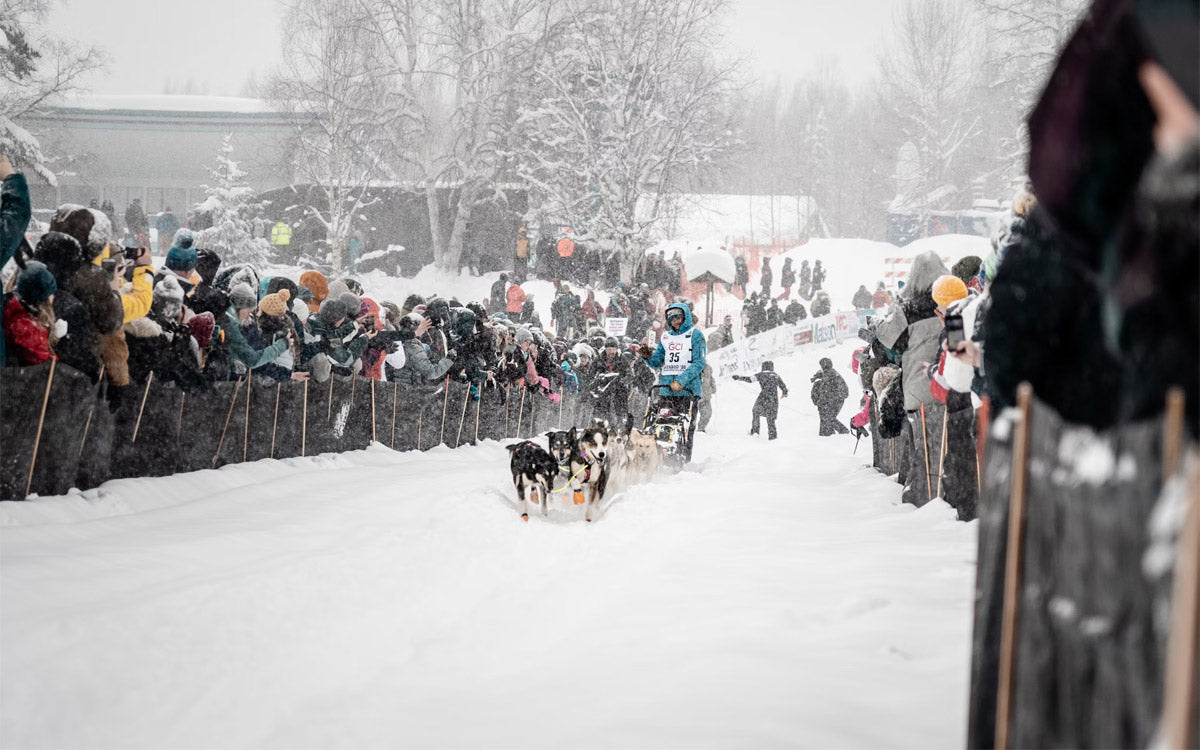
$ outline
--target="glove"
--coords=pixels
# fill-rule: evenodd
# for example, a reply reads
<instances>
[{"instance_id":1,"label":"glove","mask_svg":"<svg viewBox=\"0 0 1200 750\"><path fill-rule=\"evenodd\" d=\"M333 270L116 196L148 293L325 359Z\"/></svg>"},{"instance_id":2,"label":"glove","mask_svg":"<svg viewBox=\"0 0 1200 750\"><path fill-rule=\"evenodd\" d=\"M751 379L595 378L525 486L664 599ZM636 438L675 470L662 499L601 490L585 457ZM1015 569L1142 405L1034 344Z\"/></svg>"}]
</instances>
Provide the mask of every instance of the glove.
<instances>
[{"instance_id":1,"label":"glove","mask_svg":"<svg viewBox=\"0 0 1200 750\"><path fill-rule=\"evenodd\" d=\"M683 388L682 384L677 381L673 381L670 385L670 390L674 392L678 392L684 389Z\"/></svg>"},{"instance_id":2,"label":"glove","mask_svg":"<svg viewBox=\"0 0 1200 750\"><path fill-rule=\"evenodd\" d=\"M68 324L66 320L61 319L57 319L55 323L55 332L56 338L61 339L67 335L68 329Z\"/></svg>"},{"instance_id":3,"label":"glove","mask_svg":"<svg viewBox=\"0 0 1200 750\"><path fill-rule=\"evenodd\" d=\"M547 397L552 403L557 404L561 402L561 395L557 393L552 392L547 394Z\"/></svg>"},{"instance_id":4,"label":"glove","mask_svg":"<svg viewBox=\"0 0 1200 750\"><path fill-rule=\"evenodd\" d=\"M643 359L647 359L647 360L653 356L654 352L649 346L642 342L638 350L638 355Z\"/></svg>"}]
</instances>

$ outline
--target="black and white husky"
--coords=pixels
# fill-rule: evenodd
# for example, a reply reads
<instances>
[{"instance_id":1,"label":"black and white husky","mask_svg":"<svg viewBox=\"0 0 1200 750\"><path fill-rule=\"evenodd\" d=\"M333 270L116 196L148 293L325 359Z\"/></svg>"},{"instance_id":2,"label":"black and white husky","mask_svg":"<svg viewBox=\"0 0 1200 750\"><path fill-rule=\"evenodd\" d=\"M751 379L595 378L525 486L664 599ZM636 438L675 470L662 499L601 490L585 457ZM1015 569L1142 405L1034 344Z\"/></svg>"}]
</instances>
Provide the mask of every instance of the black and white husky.
<instances>
[{"instance_id":1,"label":"black and white husky","mask_svg":"<svg viewBox=\"0 0 1200 750\"><path fill-rule=\"evenodd\" d=\"M608 480L609 436L607 425L603 422L598 420L578 434L570 465L572 491L575 504L586 504L585 520L592 522L595 509L603 499ZM584 492L587 488L586 499Z\"/></svg>"},{"instance_id":2,"label":"black and white husky","mask_svg":"<svg viewBox=\"0 0 1200 750\"><path fill-rule=\"evenodd\" d=\"M528 521L527 490L534 504L541 503L544 516L548 515L547 506L551 487L555 477L559 472L559 465L551 454L532 441L524 441L507 447L511 454L510 467L518 497L518 508L524 521Z\"/></svg>"}]
</instances>

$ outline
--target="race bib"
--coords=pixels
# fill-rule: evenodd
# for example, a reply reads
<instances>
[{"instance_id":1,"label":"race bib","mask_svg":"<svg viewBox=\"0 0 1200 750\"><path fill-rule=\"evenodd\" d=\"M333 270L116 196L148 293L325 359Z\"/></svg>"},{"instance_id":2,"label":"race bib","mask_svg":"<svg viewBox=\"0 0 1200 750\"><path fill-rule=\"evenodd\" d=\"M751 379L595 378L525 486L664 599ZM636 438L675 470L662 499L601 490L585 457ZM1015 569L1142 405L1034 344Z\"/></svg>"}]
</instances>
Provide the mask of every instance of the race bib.
<instances>
[{"instance_id":1,"label":"race bib","mask_svg":"<svg viewBox=\"0 0 1200 750\"><path fill-rule=\"evenodd\" d=\"M665 355L661 371L662 375L678 376L684 372L690 365L692 361L692 336L690 331L685 334L663 334L660 343L664 346Z\"/></svg>"}]
</instances>

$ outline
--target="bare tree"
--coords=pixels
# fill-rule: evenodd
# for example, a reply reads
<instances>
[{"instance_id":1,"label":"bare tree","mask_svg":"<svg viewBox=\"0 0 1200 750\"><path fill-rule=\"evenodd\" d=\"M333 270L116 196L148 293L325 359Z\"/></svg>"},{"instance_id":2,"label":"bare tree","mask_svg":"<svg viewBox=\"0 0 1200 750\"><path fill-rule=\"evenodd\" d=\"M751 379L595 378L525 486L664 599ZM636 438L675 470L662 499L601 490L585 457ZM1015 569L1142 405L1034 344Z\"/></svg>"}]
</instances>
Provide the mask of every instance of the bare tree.
<instances>
[{"instance_id":1,"label":"bare tree","mask_svg":"<svg viewBox=\"0 0 1200 750\"><path fill-rule=\"evenodd\" d=\"M498 198L503 175L511 171L509 142L516 117L520 92L526 87L536 49L547 33L552 3L547 0L359 0L381 51L388 84L405 102L404 116L392 119L390 154L424 190L430 223L435 263L452 271L462 264L466 234L473 210L481 201Z\"/></svg>"},{"instance_id":2,"label":"bare tree","mask_svg":"<svg viewBox=\"0 0 1200 750\"><path fill-rule=\"evenodd\" d=\"M308 210L326 229L333 265L338 271L344 266L346 250L355 218L369 202L368 191L374 182L392 176L387 158L387 134L393 121L405 113L404 99L386 85L386 69L378 62L385 54L378 46L378 38L367 32L369 22L358 0L293 0L285 14L283 64L267 85L267 98L294 116L295 171L304 181L324 187L326 205L308 205Z\"/></svg>"},{"instance_id":3,"label":"bare tree","mask_svg":"<svg viewBox=\"0 0 1200 750\"><path fill-rule=\"evenodd\" d=\"M58 184L37 139L20 124L25 118L42 112L45 107L66 95L82 90L84 77L106 65L106 55L97 47L75 45L51 38L45 28L50 4L49 0L0 0L0 151L15 161L31 168L51 184Z\"/></svg>"},{"instance_id":4,"label":"bare tree","mask_svg":"<svg viewBox=\"0 0 1200 750\"><path fill-rule=\"evenodd\" d=\"M989 47L987 66L990 73L987 97L994 104L988 108L995 114L991 129L1004 152L1003 158L1013 176L1024 172L1028 147L1025 121L1043 87L1065 38L1077 24L1089 3L1085 0L974 0L992 43Z\"/></svg>"},{"instance_id":5,"label":"bare tree","mask_svg":"<svg viewBox=\"0 0 1200 750\"><path fill-rule=\"evenodd\" d=\"M892 114L896 127L914 147L916 174L903 176L914 186L913 195L898 195L892 209L916 211L925 227L930 209L937 200L956 195L979 165L966 157L968 149L979 146L982 117L979 96L986 57L986 41L969 8L953 0L909 0L897 11L895 39L880 53L880 105Z\"/></svg>"},{"instance_id":6,"label":"bare tree","mask_svg":"<svg viewBox=\"0 0 1200 750\"><path fill-rule=\"evenodd\" d=\"M733 143L726 102L734 70L717 63L711 52L718 45L715 23L724 6L723 0L566 0L557 5L562 14L538 61L531 91L520 118L518 171L538 196L544 213L574 227L578 236L613 244L619 252L622 278L629 279L652 231L664 216L670 194L707 169L717 165Z\"/></svg>"}]
</instances>

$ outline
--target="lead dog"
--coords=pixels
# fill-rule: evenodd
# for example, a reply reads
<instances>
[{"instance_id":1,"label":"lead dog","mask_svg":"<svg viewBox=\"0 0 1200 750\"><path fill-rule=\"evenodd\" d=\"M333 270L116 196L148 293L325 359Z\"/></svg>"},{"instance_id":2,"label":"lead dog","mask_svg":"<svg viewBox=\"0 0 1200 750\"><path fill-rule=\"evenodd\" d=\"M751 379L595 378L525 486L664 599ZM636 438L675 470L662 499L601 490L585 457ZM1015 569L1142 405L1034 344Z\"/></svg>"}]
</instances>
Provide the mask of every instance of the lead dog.
<instances>
[{"instance_id":1,"label":"lead dog","mask_svg":"<svg viewBox=\"0 0 1200 750\"><path fill-rule=\"evenodd\" d=\"M574 504L586 504L585 520L589 522L593 521L594 509L603 499L608 480L608 468L606 461L609 456L609 439L607 426L600 420L578 433L575 450L572 455L570 466ZM587 487L586 500L584 491Z\"/></svg>"},{"instance_id":2,"label":"lead dog","mask_svg":"<svg viewBox=\"0 0 1200 750\"><path fill-rule=\"evenodd\" d=\"M511 454L510 467L518 496L518 508L524 521L528 521L528 509L526 497L526 490L530 491L534 504L541 502L544 516L548 515L547 507L550 489L559 470L559 465L551 454L532 441L524 441L507 447Z\"/></svg>"}]
</instances>

